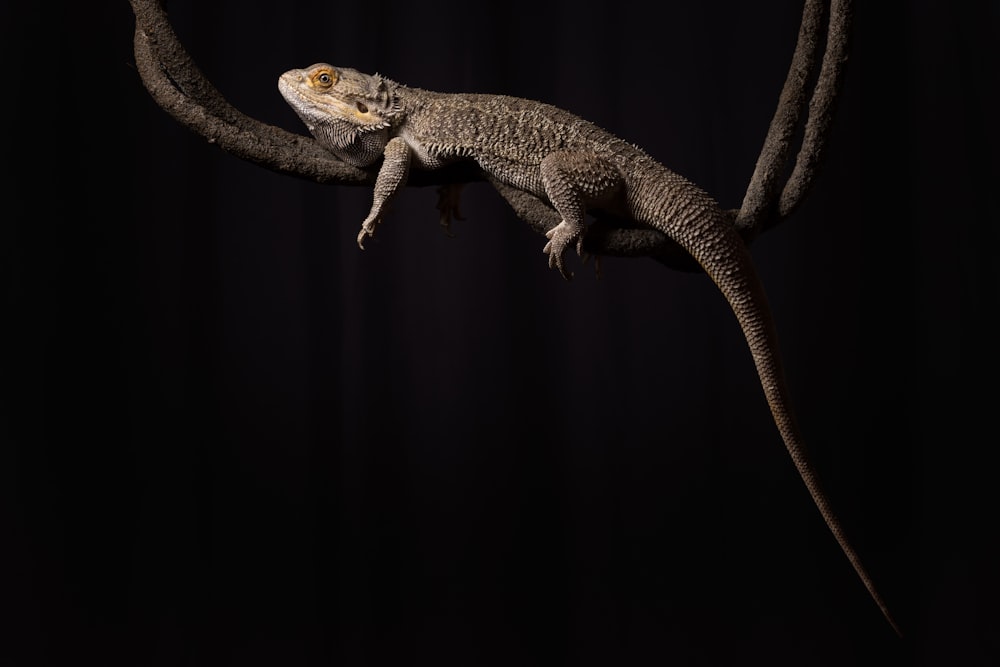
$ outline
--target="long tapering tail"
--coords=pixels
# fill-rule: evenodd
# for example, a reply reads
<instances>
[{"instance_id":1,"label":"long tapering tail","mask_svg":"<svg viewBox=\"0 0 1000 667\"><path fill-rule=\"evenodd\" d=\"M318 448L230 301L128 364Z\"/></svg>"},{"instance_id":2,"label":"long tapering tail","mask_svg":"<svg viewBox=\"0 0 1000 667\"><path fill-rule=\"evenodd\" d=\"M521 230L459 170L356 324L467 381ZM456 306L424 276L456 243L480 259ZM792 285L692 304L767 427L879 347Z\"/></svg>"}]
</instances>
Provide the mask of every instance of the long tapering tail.
<instances>
[{"instance_id":1,"label":"long tapering tail","mask_svg":"<svg viewBox=\"0 0 1000 667\"><path fill-rule=\"evenodd\" d=\"M749 346L768 403L776 425L793 462L824 520L872 598L897 635L902 636L902 632L890 613L886 604L876 589L874 583L847 537L823 489L808 456L792 412L789 394L781 365L776 335L767 300L747 251L740 239L733 234L739 247L732 250L733 257L722 271L706 270L723 293L736 315Z\"/></svg>"},{"instance_id":2,"label":"long tapering tail","mask_svg":"<svg viewBox=\"0 0 1000 667\"><path fill-rule=\"evenodd\" d=\"M775 423L794 464L827 525L872 598L898 636L903 636L855 550L847 538L810 462L792 413L790 398L781 364L777 338L767 299L747 248L713 200L695 187L670 172L668 179L659 178L648 181L636 191L645 202L671 202L658 210L646 210L642 217L684 247L707 273L726 298L744 333Z\"/></svg>"}]
</instances>

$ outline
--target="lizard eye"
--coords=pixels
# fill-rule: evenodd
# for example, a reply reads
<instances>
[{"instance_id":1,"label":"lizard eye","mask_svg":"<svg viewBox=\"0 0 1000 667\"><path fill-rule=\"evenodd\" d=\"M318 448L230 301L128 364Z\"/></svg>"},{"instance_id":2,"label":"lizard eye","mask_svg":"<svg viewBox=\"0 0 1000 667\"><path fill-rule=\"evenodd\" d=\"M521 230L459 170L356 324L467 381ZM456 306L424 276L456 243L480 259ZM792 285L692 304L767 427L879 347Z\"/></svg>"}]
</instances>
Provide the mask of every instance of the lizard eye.
<instances>
[{"instance_id":1,"label":"lizard eye","mask_svg":"<svg viewBox=\"0 0 1000 667\"><path fill-rule=\"evenodd\" d=\"M363 103L359 101L356 104L357 111L363 114L368 112L368 107Z\"/></svg>"},{"instance_id":2,"label":"lizard eye","mask_svg":"<svg viewBox=\"0 0 1000 667\"><path fill-rule=\"evenodd\" d=\"M330 88L336 81L336 74L332 71L324 68L313 75L312 80L315 86L325 89Z\"/></svg>"}]
</instances>

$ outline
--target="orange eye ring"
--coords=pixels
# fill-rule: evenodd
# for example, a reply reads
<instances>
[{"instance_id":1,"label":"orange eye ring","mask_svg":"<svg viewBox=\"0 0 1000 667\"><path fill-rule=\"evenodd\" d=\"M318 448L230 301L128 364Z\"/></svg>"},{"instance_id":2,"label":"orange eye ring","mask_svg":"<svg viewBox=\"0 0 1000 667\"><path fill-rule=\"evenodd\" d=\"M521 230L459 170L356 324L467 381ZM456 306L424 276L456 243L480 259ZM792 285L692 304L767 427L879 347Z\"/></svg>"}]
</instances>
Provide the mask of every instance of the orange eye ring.
<instances>
[{"instance_id":1,"label":"orange eye ring","mask_svg":"<svg viewBox=\"0 0 1000 667\"><path fill-rule=\"evenodd\" d=\"M317 71L312 75L311 80L315 88L328 89L336 83L337 79L337 74L333 70L324 68Z\"/></svg>"}]
</instances>

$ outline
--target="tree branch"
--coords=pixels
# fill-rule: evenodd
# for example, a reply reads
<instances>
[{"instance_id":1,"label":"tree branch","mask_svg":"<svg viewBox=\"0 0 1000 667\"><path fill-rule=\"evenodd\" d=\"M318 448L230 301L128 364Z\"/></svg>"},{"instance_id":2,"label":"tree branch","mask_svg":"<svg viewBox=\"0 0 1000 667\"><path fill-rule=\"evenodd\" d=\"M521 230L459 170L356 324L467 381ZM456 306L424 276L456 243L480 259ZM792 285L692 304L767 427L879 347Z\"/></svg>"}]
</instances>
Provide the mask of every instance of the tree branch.
<instances>
[{"instance_id":1,"label":"tree branch","mask_svg":"<svg viewBox=\"0 0 1000 667\"><path fill-rule=\"evenodd\" d=\"M801 203L816 177L829 133L835 101L842 85L851 25L851 0L833 0L830 10L823 63L814 88L802 144L796 158L796 163L779 197L779 180L787 163L792 140L799 125L807 94L806 86L813 73L822 35L822 26L830 0L806 0L797 44L783 90L742 205L734 221L738 229L750 239L785 220Z\"/></svg>"},{"instance_id":2,"label":"tree branch","mask_svg":"<svg viewBox=\"0 0 1000 667\"><path fill-rule=\"evenodd\" d=\"M271 170L323 183L346 185L370 185L374 183L376 171L352 167L334 157L313 139L253 119L234 109L205 77L180 43L159 0L130 0L136 19L134 45L137 69L145 86L157 104L183 125L234 156L254 162ZM414 186L483 179L470 165L456 165L437 174L419 173L409 181Z\"/></svg>"},{"instance_id":3,"label":"tree branch","mask_svg":"<svg viewBox=\"0 0 1000 667\"><path fill-rule=\"evenodd\" d=\"M779 179L787 162L793 138L799 123L806 98L806 86L812 74L819 44L822 22L826 9L826 3L821 0L806 0L795 51L779 100L754 171L736 220L737 227L755 230L766 218L774 216L774 201L780 188Z\"/></svg>"},{"instance_id":4,"label":"tree branch","mask_svg":"<svg viewBox=\"0 0 1000 667\"><path fill-rule=\"evenodd\" d=\"M852 11L851 0L832 0L826 48L821 69L811 102L802 145L798 154L796 164L779 200L777 220L784 220L799 206L804 199L817 174L828 138L837 97L842 86L844 71L848 57Z\"/></svg>"},{"instance_id":5,"label":"tree branch","mask_svg":"<svg viewBox=\"0 0 1000 667\"><path fill-rule=\"evenodd\" d=\"M159 0L129 0L136 18L134 45L137 68L143 83L157 104L184 126L233 155L272 170L321 183L345 185L372 185L378 169L358 169L340 161L311 138L251 119L231 106L204 76L179 41ZM829 132L830 123L846 60L850 22L850 0L833 0L822 68L812 97L803 140L794 169L778 200L778 182L788 160L792 139L799 124L807 95L806 86L812 72L822 37L823 19L830 0L806 0L798 39L790 70L741 209L728 212L746 242L787 217L801 202L814 180ZM585 250L591 254L627 257L648 256L678 270L698 270L693 261L679 246L659 231L635 228L634 221L600 214L585 236ZM492 184L521 218L542 235L560 221L556 212L541 199L491 180ZM412 170L407 184L417 186L484 181L484 174L470 161L434 171Z\"/></svg>"}]
</instances>

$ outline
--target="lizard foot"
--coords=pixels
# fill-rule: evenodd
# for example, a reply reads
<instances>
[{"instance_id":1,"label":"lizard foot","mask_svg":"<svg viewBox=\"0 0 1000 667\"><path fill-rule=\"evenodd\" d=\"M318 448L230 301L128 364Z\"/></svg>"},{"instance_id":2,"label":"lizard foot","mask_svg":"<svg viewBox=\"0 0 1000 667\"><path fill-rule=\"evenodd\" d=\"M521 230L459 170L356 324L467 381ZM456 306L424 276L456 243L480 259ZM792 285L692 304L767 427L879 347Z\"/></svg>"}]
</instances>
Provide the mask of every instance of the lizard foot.
<instances>
[{"instance_id":1,"label":"lizard foot","mask_svg":"<svg viewBox=\"0 0 1000 667\"><path fill-rule=\"evenodd\" d=\"M364 250L364 243L366 238L373 237L377 226L380 221L380 217L371 215L363 221L360 232L357 237L357 242L360 249Z\"/></svg>"},{"instance_id":2,"label":"lizard foot","mask_svg":"<svg viewBox=\"0 0 1000 667\"><path fill-rule=\"evenodd\" d=\"M461 215L459 208L461 191L463 184L459 183L444 185L437 189L438 201L436 208L440 213L440 224L448 237L455 237L451 230L451 224L452 220L462 220L466 219Z\"/></svg>"},{"instance_id":3,"label":"lizard foot","mask_svg":"<svg viewBox=\"0 0 1000 667\"><path fill-rule=\"evenodd\" d=\"M572 226L564 220L546 233L546 236L549 240L542 250L549 255L549 267L558 269L560 273L566 280L571 280L573 273L566 270L563 256L567 247L571 244L575 244L578 255L583 256L583 226Z\"/></svg>"}]
</instances>

